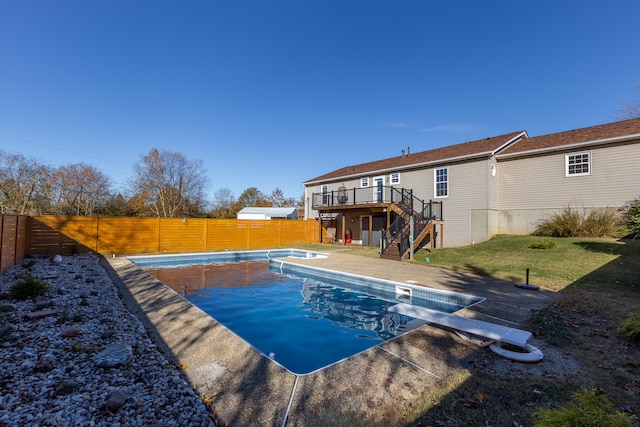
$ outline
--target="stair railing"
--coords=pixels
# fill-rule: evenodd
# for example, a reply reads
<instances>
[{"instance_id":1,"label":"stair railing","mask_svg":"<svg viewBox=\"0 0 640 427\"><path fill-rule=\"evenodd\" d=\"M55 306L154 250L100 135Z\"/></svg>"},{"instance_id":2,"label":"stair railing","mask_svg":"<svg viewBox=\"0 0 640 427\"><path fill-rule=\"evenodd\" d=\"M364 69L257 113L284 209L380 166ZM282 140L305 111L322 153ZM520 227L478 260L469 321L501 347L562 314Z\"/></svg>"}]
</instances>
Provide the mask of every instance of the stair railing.
<instances>
[{"instance_id":1,"label":"stair railing","mask_svg":"<svg viewBox=\"0 0 640 427\"><path fill-rule=\"evenodd\" d=\"M411 242L410 227L410 220L413 216L414 224L414 236L418 236L427 226L431 220L442 219L442 202L435 202L431 200L427 203L413 196L411 190L406 190L402 189L399 199L396 203L402 210L405 215L398 215L395 221L382 234L380 255L383 255L394 242L397 245L401 258L406 251L410 249ZM419 211L414 210L415 205L422 206Z\"/></svg>"}]
</instances>

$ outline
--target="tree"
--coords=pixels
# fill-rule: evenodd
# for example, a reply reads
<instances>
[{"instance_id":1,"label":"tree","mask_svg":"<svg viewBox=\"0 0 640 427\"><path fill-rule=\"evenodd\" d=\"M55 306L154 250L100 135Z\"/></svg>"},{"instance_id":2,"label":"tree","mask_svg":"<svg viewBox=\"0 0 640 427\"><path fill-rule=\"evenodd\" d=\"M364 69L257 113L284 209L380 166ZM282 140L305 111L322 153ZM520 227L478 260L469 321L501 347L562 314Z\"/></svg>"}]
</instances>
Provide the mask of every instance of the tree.
<instances>
[{"instance_id":1,"label":"tree","mask_svg":"<svg viewBox=\"0 0 640 427\"><path fill-rule=\"evenodd\" d=\"M630 102L624 100L620 102L620 107L618 111L618 118L621 120L630 119L640 117L640 85L635 88L634 95L635 98Z\"/></svg>"},{"instance_id":2,"label":"tree","mask_svg":"<svg viewBox=\"0 0 640 427\"><path fill-rule=\"evenodd\" d=\"M214 204L212 214L213 218L234 218L237 212L233 210L235 199L231 190L227 188L222 188L217 190L214 194Z\"/></svg>"},{"instance_id":3,"label":"tree","mask_svg":"<svg viewBox=\"0 0 640 427\"><path fill-rule=\"evenodd\" d=\"M268 200L271 204L272 207L287 207L287 202L288 202L284 195L284 194L280 188L276 187L268 198Z\"/></svg>"},{"instance_id":4,"label":"tree","mask_svg":"<svg viewBox=\"0 0 640 427\"><path fill-rule=\"evenodd\" d=\"M0 213L29 214L39 214L46 213L49 208L49 195L51 187L51 176L52 172L50 168L33 160L28 159L20 154L10 154L0 150Z\"/></svg>"},{"instance_id":5,"label":"tree","mask_svg":"<svg viewBox=\"0 0 640 427\"><path fill-rule=\"evenodd\" d=\"M238 199L238 204L241 210L244 207L271 207L271 203L270 203L265 195L258 188L254 187L249 188L245 189Z\"/></svg>"},{"instance_id":6,"label":"tree","mask_svg":"<svg viewBox=\"0 0 640 427\"><path fill-rule=\"evenodd\" d=\"M207 184L206 171L201 160L189 160L181 153L168 150L161 151L153 147L147 155L142 155L140 161L134 165L134 178L130 185L133 193L143 201L144 207L150 215L161 217L193 216L201 214L206 205L204 197L204 191Z\"/></svg>"},{"instance_id":7,"label":"tree","mask_svg":"<svg viewBox=\"0 0 640 427\"><path fill-rule=\"evenodd\" d=\"M93 214L112 217L132 217L139 216L140 214L136 206L136 199L130 199L128 200L120 193L114 195L112 194L104 203L97 207Z\"/></svg>"},{"instance_id":8,"label":"tree","mask_svg":"<svg viewBox=\"0 0 640 427\"><path fill-rule=\"evenodd\" d=\"M76 215L89 216L95 214L96 209L106 204L111 196L110 190L111 186L110 178L94 167L84 164L71 164L57 169L52 176L52 181L53 187L51 192L53 213L64 215Z\"/></svg>"}]
</instances>

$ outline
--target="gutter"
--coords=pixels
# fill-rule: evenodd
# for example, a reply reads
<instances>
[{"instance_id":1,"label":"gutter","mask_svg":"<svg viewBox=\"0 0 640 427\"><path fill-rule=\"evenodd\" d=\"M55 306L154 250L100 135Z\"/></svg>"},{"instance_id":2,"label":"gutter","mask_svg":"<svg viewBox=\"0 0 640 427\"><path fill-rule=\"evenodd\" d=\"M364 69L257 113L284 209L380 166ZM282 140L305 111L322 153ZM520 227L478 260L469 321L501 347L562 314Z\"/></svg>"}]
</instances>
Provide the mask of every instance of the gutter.
<instances>
[{"instance_id":1,"label":"gutter","mask_svg":"<svg viewBox=\"0 0 640 427\"><path fill-rule=\"evenodd\" d=\"M489 157L493 155L493 151L486 151L488 152L476 153L471 155L455 157L432 161L428 162L418 163L397 167L365 171L358 173L337 176L332 178L328 178L323 180L303 182L302 184L306 186L309 185L315 185L327 182L344 180L344 179L360 177L366 174L382 174L386 172L395 172L438 164L444 164L456 162L463 160L468 160L476 158Z\"/></svg>"},{"instance_id":2,"label":"gutter","mask_svg":"<svg viewBox=\"0 0 640 427\"><path fill-rule=\"evenodd\" d=\"M303 185L311 184L310 185L326 182L344 180L342 179L360 177L366 174L382 174L388 172L394 171L394 172L417 168L424 166L428 166L436 164L443 164L469 159L484 157L489 157L493 152L483 152L471 155L449 158L440 160L436 160L428 162L418 163L393 168L389 168L365 171L348 175L342 175L332 178L328 178L324 180L304 182Z\"/></svg>"},{"instance_id":3,"label":"gutter","mask_svg":"<svg viewBox=\"0 0 640 427\"><path fill-rule=\"evenodd\" d=\"M607 145L627 141L636 140L640 140L640 134L634 134L621 137L606 138L604 139L588 141L577 143L552 147L548 147L504 154L499 154L495 157L499 160L507 159L551 152L563 151L597 145Z\"/></svg>"},{"instance_id":4,"label":"gutter","mask_svg":"<svg viewBox=\"0 0 640 427\"><path fill-rule=\"evenodd\" d=\"M523 137L528 137L526 131L523 131L494 150L477 153L461 156L448 158L420 163L415 163L403 166L374 170L346 175L341 175L336 177L315 181L309 181L301 183L305 186L335 181L339 181L345 179L361 177L366 174L383 174L387 172L395 172L423 167L432 166L438 164L444 164L451 163L478 158L489 157L493 157L498 152L509 146Z\"/></svg>"}]
</instances>

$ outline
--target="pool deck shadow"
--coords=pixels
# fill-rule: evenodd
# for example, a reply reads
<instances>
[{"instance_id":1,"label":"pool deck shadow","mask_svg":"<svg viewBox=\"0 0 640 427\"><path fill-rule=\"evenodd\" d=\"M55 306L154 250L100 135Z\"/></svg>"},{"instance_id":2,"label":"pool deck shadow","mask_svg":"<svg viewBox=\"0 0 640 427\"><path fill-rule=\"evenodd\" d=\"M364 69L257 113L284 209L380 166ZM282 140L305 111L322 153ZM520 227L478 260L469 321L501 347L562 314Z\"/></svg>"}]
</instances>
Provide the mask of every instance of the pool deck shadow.
<instances>
[{"instance_id":1,"label":"pool deck shadow","mask_svg":"<svg viewBox=\"0 0 640 427\"><path fill-rule=\"evenodd\" d=\"M463 369L461 362L473 352L484 351L499 358L486 348L480 348L438 327L427 325L322 370L306 375L293 374L267 358L243 340L160 282L124 258L106 258L104 265L120 288L121 295L130 310L140 318L156 343L172 361L184 367L186 377L198 391L211 399L221 421L232 426L374 426L405 425L411 422L413 408L427 390ZM542 289L535 291L518 288L511 282L470 274L464 274L421 265L341 253L329 253L326 259L285 259L290 262L484 297L484 301L456 314L516 328L535 312L549 305L558 295L554 292Z\"/></svg>"}]
</instances>

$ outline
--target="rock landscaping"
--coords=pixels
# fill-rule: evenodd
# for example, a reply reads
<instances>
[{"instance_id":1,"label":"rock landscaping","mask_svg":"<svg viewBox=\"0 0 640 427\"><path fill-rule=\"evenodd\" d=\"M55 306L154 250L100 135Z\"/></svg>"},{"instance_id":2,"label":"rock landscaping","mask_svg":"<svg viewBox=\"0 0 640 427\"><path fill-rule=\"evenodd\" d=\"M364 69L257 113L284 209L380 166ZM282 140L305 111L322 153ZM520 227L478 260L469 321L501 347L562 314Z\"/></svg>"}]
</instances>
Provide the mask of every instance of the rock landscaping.
<instances>
[{"instance_id":1,"label":"rock landscaping","mask_svg":"<svg viewBox=\"0 0 640 427\"><path fill-rule=\"evenodd\" d=\"M15 426L216 426L215 420L193 388L184 380L180 368L167 360L149 337L141 322L127 310L107 272L100 265L97 255L87 255L47 258L26 258L22 263L7 270L0 278L0 427ZM49 289L31 298L17 299L12 289L16 283L27 279L44 281Z\"/></svg>"}]
</instances>

